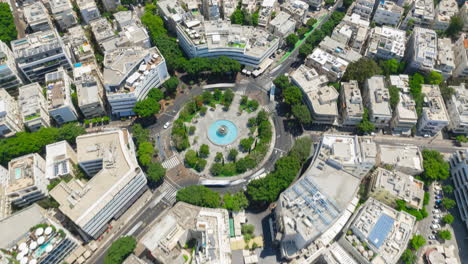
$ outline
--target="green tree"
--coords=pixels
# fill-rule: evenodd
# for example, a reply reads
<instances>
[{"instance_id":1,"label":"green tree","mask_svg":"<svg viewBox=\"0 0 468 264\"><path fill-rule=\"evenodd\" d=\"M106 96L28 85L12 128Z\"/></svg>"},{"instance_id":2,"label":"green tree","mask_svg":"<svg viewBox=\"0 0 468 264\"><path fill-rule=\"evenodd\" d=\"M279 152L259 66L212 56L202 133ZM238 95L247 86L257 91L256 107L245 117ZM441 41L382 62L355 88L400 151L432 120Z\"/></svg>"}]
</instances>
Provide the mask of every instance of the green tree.
<instances>
[{"instance_id":1,"label":"green tree","mask_svg":"<svg viewBox=\"0 0 468 264\"><path fill-rule=\"evenodd\" d=\"M145 99L137 102L134 108L133 107L133 112L139 116L142 117L149 117L159 113L160 109L160 104L154 100L150 98Z\"/></svg>"},{"instance_id":2,"label":"green tree","mask_svg":"<svg viewBox=\"0 0 468 264\"><path fill-rule=\"evenodd\" d=\"M210 104L213 99L213 94L211 92L207 91L206 91L202 93L203 103L208 104Z\"/></svg>"},{"instance_id":3,"label":"green tree","mask_svg":"<svg viewBox=\"0 0 468 264\"><path fill-rule=\"evenodd\" d=\"M185 154L185 156L184 160L187 165L192 168L194 168L196 166L198 159L198 157L196 151L192 150L188 150Z\"/></svg>"},{"instance_id":4,"label":"green tree","mask_svg":"<svg viewBox=\"0 0 468 264\"><path fill-rule=\"evenodd\" d=\"M358 131L361 133L369 133L374 131L375 129L375 125L371 122L369 120L368 108L364 108L364 112L363 115L362 120L358 125Z\"/></svg>"},{"instance_id":5,"label":"green tree","mask_svg":"<svg viewBox=\"0 0 468 264\"><path fill-rule=\"evenodd\" d=\"M294 48L295 44L299 41L299 37L295 34L294 33L289 35L286 38L286 43L288 47L293 48Z\"/></svg>"},{"instance_id":6,"label":"green tree","mask_svg":"<svg viewBox=\"0 0 468 264\"><path fill-rule=\"evenodd\" d=\"M194 205L203 207L216 208L220 206L221 199L219 193L215 192L204 186L200 185L192 185L179 190L176 195L177 201L182 201Z\"/></svg>"},{"instance_id":7,"label":"green tree","mask_svg":"<svg viewBox=\"0 0 468 264\"><path fill-rule=\"evenodd\" d=\"M255 139L252 137L248 137L250 138L245 138L240 141L240 146L243 151L246 152L250 151L250 149L252 145L253 144Z\"/></svg>"},{"instance_id":8,"label":"green tree","mask_svg":"<svg viewBox=\"0 0 468 264\"><path fill-rule=\"evenodd\" d=\"M175 93L177 88L179 84L179 80L175 76L171 76L166 82L164 82L162 86L166 89L166 93L170 95L174 94Z\"/></svg>"},{"instance_id":9,"label":"green tree","mask_svg":"<svg viewBox=\"0 0 468 264\"><path fill-rule=\"evenodd\" d=\"M14 21L14 19L8 3L4 2L3 2L1 3L0 4L0 40L8 45L10 45L10 41L16 40L18 34L16 28Z\"/></svg>"},{"instance_id":10,"label":"green tree","mask_svg":"<svg viewBox=\"0 0 468 264\"><path fill-rule=\"evenodd\" d=\"M166 170L160 163L156 162L154 163L150 163L148 166L147 173L146 173L148 181L152 183L158 183L162 181L166 173Z\"/></svg>"},{"instance_id":11,"label":"green tree","mask_svg":"<svg viewBox=\"0 0 468 264\"><path fill-rule=\"evenodd\" d=\"M317 21L317 19L313 18L309 18L306 23L306 25L310 28L314 27L313 26Z\"/></svg>"},{"instance_id":12,"label":"green tree","mask_svg":"<svg viewBox=\"0 0 468 264\"><path fill-rule=\"evenodd\" d=\"M293 146L290 151L289 155L296 158L298 160L302 163L306 161L309 157L312 149L312 139L308 136L302 136L304 137L297 138L294 145Z\"/></svg>"},{"instance_id":13,"label":"green tree","mask_svg":"<svg viewBox=\"0 0 468 264\"><path fill-rule=\"evenodd\" d=\"M378 64L374 60L364 57L357 61L349 64L343 77L343 81L357 80L362 86L366 80L373 76L378 75L382 73L382 71Z\"/></svg>"},{"instance_id":14,"label":"green tree","mask_svg":"<svg viewBox=\"0 0 468 264\"><path fill-rule=\"evenodd\" d=\"M223 207L228 210L233 211L239 211L247 207L249 203L247 198L243 192L238 192L236 193L231 195L230 193L226 193L223 197Z\"/></svg>"},{"instance_id":15,"label":"green tree","mask_svg":"<svg viewBox=\"0 0 468 264\"><path fill-rule=\"evenodd\" d=\"M386 76L394 74L398 74L402 72L403 72L405 65L403 62L399 62L395 59L391 59L389 60L383 60L379 62L380 67L381 67L383 72Z\"/></svg>"},{"instance_id":16,"label":"green tree","mask_svg":"<svg viewBox=\"0 0 468 264\"><path fill-rule=\"evenodd\" d=\"M457 135L459 136L455 136L457 137L455 138L457 142L462 143L466 143L468 142L468 138L464 135Z\"/></svg>"},{"instance_id":17,"label":"green tree","mask_svg":"<svg viewBox=\"0 0 468 264\"><path fill-rule=\"evenodd\" d=\"M224 93L224 100L223 105L228 108L231 104L234 98L234 94L232 90L231 89L227 89Z\"/></svg>"},{"instance_id":18,"label":"green tree","mask_svg":"<svg viewBox=\"0 0 468 264\"><path fill-rule=\"evenodd\" d=\"M414 235L410 241L411 248L415 249L413 250L418 250L418 249L426 244L426 241L423 236L419 235Z\"/></svg>"},{"instance_id":19,"label":"green tree","mask_svg":"<svg viewBox=\"0 0 468 264\"><path fill-rule=\"evenodd\" d=\"M393 111L395 110L399 102L400 98L400 92L399 88L393 85L392 85L387 89L389 89L390 101L390 105Z\"/></svg>"},{"instance_id":20,"label":"green tree","mask_svg":"<svg viewBox=\"0 0 468 264\"><path fill-rule=\"evenodd\" d=\"M401 261L406 264L412 264L416 262L416 255L410 249L406 249L403 253L401 257Z\"/></svg>"},{"instance_id":21,"label":"green tree","mask_svg":"<svg viewBox=\"0 0 468 264\"><path fill-rule=\"evenodd\" d=\"M299 87L292 85L283 90L282 95L284 99L285 103L286 103L292 106L293 105L298 104L302 102L303 95L302 92Z\"/></svg>"},{"instance_id":22,"label":"green tree","mask_svg":"<svg viewBox=\"0 0 468 264\"><path fill-rule=\"evenodd\" d=\"M104 258L104 264L119 264L123 263L126 258L133 252L136 247L136 241L133 237L129 236L125 236L118 239L114 241L106 253L105 257Z\"/></svg>"},{"instance_id":23,"label":"green tree","mask_svg":"<svg viewBox=\"0 0 468 264\"><path fill-rule=\"evenodd\" d=\"M157 102L158 102L164 98L164 94L161 90L157 88L152 88L148 93L147 98L150 98Z\"/></svg>"},{"instance_id":24,"label":"green tree","mask_svg":"<svg viewBox=\"0 0 468 264\"><path fill-rule=\"evenodd\" d=\"M144 142L140 144L137 151L138 159L141 165L145 167L147 167L151 162L152 157L154 153L154 147L152 143L150 142Z\"/></svg>"},{"instance_id":25,"label":"green tree","mask_svg":"<svg viewBox=\"0 0 468 264\"><path fill-rule=\"evenodd\" d=\"M443 188L442 189L445 194L449 194L453 193L454 188L453 187L452 185L445 185L441 187Z\"/></svg>"},{"instance_id":26,"label":"green tree","mask_svg":"<svg viewBox=\"0 0 468 264\"><path fill-rule=\"evenodd\" d=\"M451 17L449 26L446 30L445 32L449 37L456 38L458 35L460 31L462 31L464 24L463 20L460 16L456 15Z\"/></svg>"},{"instance_id":27,"label":"green tree","mask_svg":"<svg viewBox=\"0 0 468 264\"><path fill-rule=\"evenodd\" d=\"M222 91L218 89L215 89L214 92L213 96L214 100L220 101L223 95Z\"/></svg>"},{"instance_id":28,"label":"green tree","mask_svg":"<svg viewBox=\"0 0 468 264\"><path fill-rule=\"evenodd\" d=\"M308 108L305 104L301 103L302 104L296 104L292 106L292 113L295 118L302 124L309 124L312 122L312 118L310 112Z\"/></svg>"},{"instance_id":29,"label":"green tree","mask_svg":"<svg viewBox=\"0 0 468 264\"><path fill-rule=\"evenodd\" d=\"M231 150L230 148L228 155L228 159L235 162L236 160L237 154L238 156L238 151L236 149L232 148Z\"/></svg>"},{"instance_id":30,"label":"green tree","mask_svg":"<svg viewBox=\"0 0 468 264\"><path fill-rule=\"evenodd\" d=\"M222 153L221 152L217 152L215 156L215 161L217 162L221 162L224 158Z\"/></svg>"},{"instance_id":31,"label":"green tree","mask_svg":"<svg viewBox=\"0 0 468 264\"><path fill-rule=\"evenodd\" d=\"M435 71L431 71L428 75L425 76L425 79L426 83L430 84L437 85L441 84L443 82L443 78L442 74L439 73Z\"/></svg>"},{"instance_id":32,"label":"green tree","mask_svg":"<svg viewBox=\"0 0 468 264\"><path fill-rule=\"evenodd\" d=\"M209 153L209 149L208 145L204 144L200 146L199 152L199 156L204 158L208 157L210 152Z\"/></svg>"},{"instance_id":33,"label":"green tree","mask_svg":"<svg viewBox=\"0 0 468 264\"><path fill-rule=\"evenodd\" d=\"M189 135L193 135L195 133L196 129L196 127L194 126L190 126L189 129Z\"/></svg>"},{"instance_id":34,"label":"green tree","mask_svg":"<svg viewBox=\"0 0 468 264\"><path fill-rule=\"evenodd\" d=\"M448 230L442 230L438 231L438 236L442 239L446 240L450 240L452 239L452 235L450 231Z\"/></svg>"},{"instance_id":35,"label":"green tree","mask_svg":"<svg viewBox=\"0 0 468 264\"><path fill-rule=\"evenodd\" d=\"M249 100L247 104L247 106L251 111L255 111L257 110L259 106L259 102L255 100Z\"/></svg>"},{"instance_id":36,"label":"green tree","mask_svg":"<svg viewBox=\"0 0 468 264\"><path fill-rule=\"evenodd\" d=\"M231 14L230 19L232 24L242 24L244 20L244 16L242 11L239 9L237 9Z\"/></svg>"},{"instance_id":37,"label":"green tree","mask_svg":"<svg viewBox=\"0 0 468 264\"><path fill-rule=\"evenodd\" d=\"M448 210L449 210L455 207L456 206L456 202L453 200L449 198L446 197L442 199L442 205Z\"/></svg>"},{"instance_id":38,"label":"green tree","mask_svg":"<svg viewBox=\"0 0 468 264\"><path fill-rule=\"evenodd\" d=\"M444 217L443 215L442 221L447 224L452 224L454 220L454 216L451 214L450 213L446 214Z\"/></svg>"},{"instance_id":39,"label":"green tree","mask_svg":"<svg viewBox=\"0 0 468 264\"><path fill-rule=\"evenodd\" d=\"M443 158L442 154L435 150L429 150L425 149L422 151L423 161L423 165L424 171L421 177L426 181L430 182L436 180L444 180L448 178L450 174L449 171L449 164Z\"/></svg>"},{"instance_id":40,"label":"green tree","mask_svg":"<svg viewBox=\"0 0 468 264\"><path fill-rule=\"evenodd\" d=\"M439 86L442 96L444 100L449 101L451 98L456 92L454 88L450 87L443 83L439 85Z\"/></svg>"},{"instance_id":41,"label":"green tree","mask_svg":"<svg viewBox=\"0 0 468 264\"><path fill-rule=\"evenodd\" d=\"M254 26L258 26L259 16L259 8L257 11L252 14L252 25Z\"/></svg>"},{"instance_id":42,"label":"green tree","mask_svg":"<svg viewBox=\"0 0 468 264\"><path fill-rule=\"evenodd\" d=\"M287 76L283 75L278 76L273 82L276 88L277 89L281 91L285 89L291 85Z\"/></svg>"}]
</instances>

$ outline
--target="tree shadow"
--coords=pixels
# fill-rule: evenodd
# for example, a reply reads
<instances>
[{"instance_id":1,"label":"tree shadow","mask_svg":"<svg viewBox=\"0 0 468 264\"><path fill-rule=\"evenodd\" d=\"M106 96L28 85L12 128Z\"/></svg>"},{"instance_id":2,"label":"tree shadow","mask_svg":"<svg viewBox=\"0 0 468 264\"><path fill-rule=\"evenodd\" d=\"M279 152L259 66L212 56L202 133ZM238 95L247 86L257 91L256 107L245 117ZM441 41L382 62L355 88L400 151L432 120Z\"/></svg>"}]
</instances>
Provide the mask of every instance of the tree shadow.
<instances>
[{"instance_id":1,"label":"tree shadow","mask_svg":"<svg viewBox=\"0 0 468 264\"><path fill-rule=\"evenodd\" d=\"M301 136L302 135L304 131L302 126L297 120L293 119L284 119L283 122L284 130L289 133L295 137Z\"/></svg>"}]
</instances>

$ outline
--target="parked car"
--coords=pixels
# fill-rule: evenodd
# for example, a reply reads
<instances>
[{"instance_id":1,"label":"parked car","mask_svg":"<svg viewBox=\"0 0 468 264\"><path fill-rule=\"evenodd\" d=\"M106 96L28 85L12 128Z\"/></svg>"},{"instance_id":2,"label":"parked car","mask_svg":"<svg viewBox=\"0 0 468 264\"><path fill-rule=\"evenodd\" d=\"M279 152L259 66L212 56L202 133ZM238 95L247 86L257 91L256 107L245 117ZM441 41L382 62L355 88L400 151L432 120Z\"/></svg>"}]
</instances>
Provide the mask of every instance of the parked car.
<instances>
[{"instance_id":1,"label":"parked car","mask_svg":"<svg viewBox=\"0 0 468 264\"><path fill-rule=\"evenodd\" d=\"M440 219L441 217L441 215L437 214L433 216L435 220L436 219Z\"/></svg>"},{"instance_id":2,"label":"parked car","mask_svg":"<svg viewBox=\"0 0 468 264\"><path fill-rule=\"evenodd\" d=\"M434 214L436 214L440 213L440 210L439 209L435 209L431 212Z\"/></svg>"},{"instance_id":3,"label":"parked car","mask_svg":"<svg viewBox=\"0 0 468 264\"><path fill-rule=\"evenodd\" d=\"M434 205L434 208L437 209L440 207L438 205Z\"/></svg>"},{"instance_id":4,"label":"parked car","mask_svg":"<svg viewBox=\"0 0 468 264\"><path fill-rule=\"evenodd\" d=\"M170 122L166 122L163 127L165 128L163 129L167 129L170 125Z\"/></svg>"},{"instance_id":5,"label":"parked car","mask_svg":"<svg viewBox=\"0 0 468 264\"><path fill-rule=\"evenodd\" d=\"M429 235L428 238L432 240L435 240L437 238L433 235Z\"/></svg>"},{"instance_id":6,"label":"parked car","mask_svg":"<svg viewBox=\"0 0 468 264\"><path fill-rule=\"evenodd\" d=\"M440 195L437 195L436 194L435 199L441 199L444 198Z\"/></svg>"},{"instance_id":7,"label":"parked car","mask_svg":"<svg viewBox=\"0 0 468 264\"><path fill-rule=\"evenodd\" d=\"M440 227L441 226L437 224L434 224L430 226L432 227L430 228L435 229L439 229Z\"/></svg>"},{"instance_id":8,"label":"parked car","mask_svg":"<svg viewBox=\"0 0 468 264\"><path fill-rule=\"evenodd\" d=\"M439 222L439 219L435 219L431 222L434 224L439 224L440 220Z\"/></svg>"},{"instance_id":9,"label":"parked car","mask_svg":"<svg viewBox=\"0 0 468 264\"><path fill-rule=\"evenodd\" d=\"M436 200L436 204L440 204L442 201L443 200Z\"/></svg>"}]
</instances>

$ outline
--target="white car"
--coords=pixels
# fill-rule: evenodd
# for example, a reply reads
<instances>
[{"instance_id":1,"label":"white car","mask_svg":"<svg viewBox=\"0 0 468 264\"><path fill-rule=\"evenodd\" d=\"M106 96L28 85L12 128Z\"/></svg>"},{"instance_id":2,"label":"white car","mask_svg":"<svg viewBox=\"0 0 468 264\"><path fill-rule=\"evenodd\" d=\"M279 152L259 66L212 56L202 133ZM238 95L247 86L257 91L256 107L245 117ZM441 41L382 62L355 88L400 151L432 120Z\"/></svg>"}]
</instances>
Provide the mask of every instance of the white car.
<instances>
[{"instance_id":1,"label":"white car","mask_svg":"<svg viewBox=\"0 0 468 264\"><path fill-rule=\"evenodd\" d=\"M433 235L429 235L428 238L432 240L435 240L437 238Z\"/></svg>"},{"instance_id":2,"label":"white car","mask_svg":"<svg viewBox=\"0 0 468 264\"><path fill-rule=\"evenodd\" d=\"M437 214L433 216L435 219L440 219L441 217L441 215Z\"/></svg>"},{"instance_id":3,"label":"white car","mask_svg":"<svg viewBox=\"0 0 468 264\"><path fill-rule=\"evenodd\" d=\"M440 227L441 226L437 224L434 224L430 226L432 227L430 228L435 229L439 229Z\"/></svg>"},{"instance_id":4,"label":"white car","mask_svg":"<svg viewBox=\"0 0 468 264\"><path fill-rule=\"evenodd\" d=\"M431 222L434 224L439 224L440 221L437 219L436 219Z\"/></svg>"},{"instance_id":5,"label":"white car","mask_svg":"<svg viewBox=\"0 0 468 264\"><path fill-rule=\"evenodd\" d=\"M435 209L432 211L433 213L434 214L440 213L440 210L439 209Z\"/></svg>"},{"instance_id":6,"label":"white car","mask_svg":"<svg viewBox=\"0 0 468 264\"><path fill-rule=\"evenodd\" d=\"M163 129L167 129L170 125L170 122L166 122L163 127L165 128Z\"/></svg>"}]
</instances>

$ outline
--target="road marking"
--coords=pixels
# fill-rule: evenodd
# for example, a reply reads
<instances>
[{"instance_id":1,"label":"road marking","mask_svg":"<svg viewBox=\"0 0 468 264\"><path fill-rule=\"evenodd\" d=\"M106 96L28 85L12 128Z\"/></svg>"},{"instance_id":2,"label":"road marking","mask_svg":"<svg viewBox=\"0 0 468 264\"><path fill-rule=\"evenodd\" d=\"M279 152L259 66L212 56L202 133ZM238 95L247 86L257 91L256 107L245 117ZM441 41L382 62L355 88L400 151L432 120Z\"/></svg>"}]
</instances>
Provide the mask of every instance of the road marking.
<instances>
[{"instance_id":1,"label":"road marking","mask_svg":"<svg viewBox=\"0 0 468 264\"><path fill-rule=\"evenodd\" d=\"M172 204L176 202L176 197L177 191L178 189L173 185L166 181L164 181L164 183L158 188L161 193L163 194L162 197L163 198L167 200L168 202Z\"/></svg>"},{"instance_id":2,"label":"road marking","mask_svg":"<svg viewBox=\"0 0 468 264\"><path fill-rule=\"evenodd\" d=\"M280 148L275 148L273 149L279 151L283 153L287 153L287 151L279 149Z\"/></svg>"},{"instance_id":3,"label":"road marking","mask_svg":"<svg viewBox=\"0 0 468 264\"><path fill-rule=\"evenodd\" d=\"M163 115L167 115L174 118L175 116L176 115L172 115L166 112L164 112Z\"/></svg>"},{"instance_id":4,"label":"road marking","mask_svg":"<svg viewBox=\"0 0 468 264\"><path fill-rule=\"evenodd\" d=\"M129 236L133 235L133 233L144 223L141 221L139 222L134 226L133 227L125 236Z\"/></svg>"},{"instance_id":5,"label":"road marking","mask_svg":"<svg viewBox=\"0 0 468 264\"><path fill-rule=\"evenodd\" d=\"M180 160L178 159L176 155L175 155L170 158L162 163L162 166L167 169L171 169L179 165L180 164Z\"/></svg>"}]
</instances>

